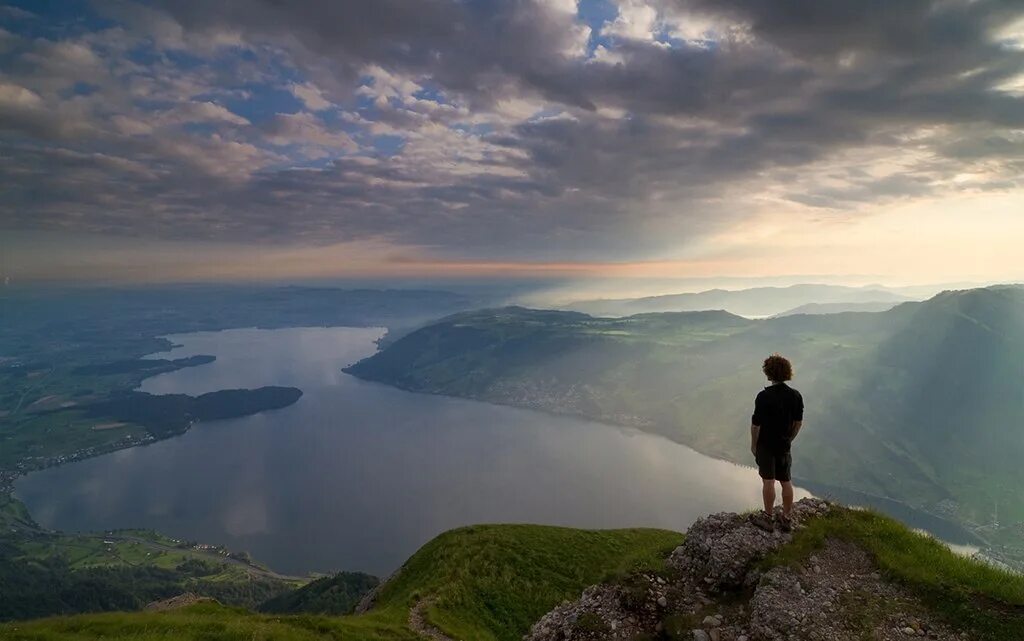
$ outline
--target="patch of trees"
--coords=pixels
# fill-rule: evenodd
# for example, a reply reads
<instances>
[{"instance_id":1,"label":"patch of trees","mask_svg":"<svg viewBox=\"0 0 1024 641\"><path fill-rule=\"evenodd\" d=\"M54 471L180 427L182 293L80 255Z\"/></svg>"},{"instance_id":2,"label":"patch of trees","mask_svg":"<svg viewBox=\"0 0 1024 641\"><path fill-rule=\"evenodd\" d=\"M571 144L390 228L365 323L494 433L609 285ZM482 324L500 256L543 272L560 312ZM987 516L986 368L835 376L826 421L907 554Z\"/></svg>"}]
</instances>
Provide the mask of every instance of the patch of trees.
<instances>
[{"instance_id":1,"label":"patch of trees","mask_svg":"<svg viewBox=\"0 0 1024 641\"><path fill-rule=\"evenodd\" d=\"M320 578L298 589L284 593L265 602L259 606L259 610L268 613L283 614L292 613L308 613L338 615L348 614L352 612L362 597L379 584L379 578L367 574L356 572L341 572L333 576Z\"/></svg>"},{"instance_id":2,"label":"patch of trees","mask_svg":"<svg viewBox=\"0 0 1024 641\"><path fill-rule=\"evenodd\" d=\"M196 355L190 357L170 360L166 359L133 359L121 360L104 363L84 365L75 369L73 373L84 375L106 375L142 372L150 375L172 371L187 367L192 367L210 363L217 359L212 355Z\"/></svg>"},{"instance_id":3,"label":"patch of trees","mask_svg":"<svg viewBox=\"0 0 1024 641\"><path fill-rule=\"evenodd\" d=\"M163 438L184 432L196 420L215 420L240 417L267 410L283 408L297 401L302 395L302 391L292 387L269 386L250 390L246 389L224 390L208 393L195 397L183 394L154 395L142 392L129 392L118 394L83 408L94 418L107 418L144 425L155 438Z\"/></svg>"}]
</instances>

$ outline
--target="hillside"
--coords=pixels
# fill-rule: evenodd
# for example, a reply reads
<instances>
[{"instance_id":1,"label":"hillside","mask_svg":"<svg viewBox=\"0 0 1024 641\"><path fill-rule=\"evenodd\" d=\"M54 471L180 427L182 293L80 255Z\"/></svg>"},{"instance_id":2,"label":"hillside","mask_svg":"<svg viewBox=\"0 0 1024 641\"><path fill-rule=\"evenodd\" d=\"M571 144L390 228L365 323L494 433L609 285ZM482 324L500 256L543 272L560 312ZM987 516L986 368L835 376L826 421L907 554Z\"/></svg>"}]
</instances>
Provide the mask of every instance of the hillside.
<instances>
[{"instance_id":1,"label":"hillside","mask_svg":"<svg viewBox=\"0 0 1024 641\"><path fill-rule=\"evenodd\" d=\"M341 572L331 576L321 577L298 589L274 597L260 604L258 610L263 613L280 614L290 614L305 613L339 615L351 613L364 595L379 585L379 579L368 574L356 572Z\"/></svg>"},{"instance_id":2,"label":"hillside","mask_svg":"<svg viewBox=\"0 0 1024 641\"><path fill-rule=\"evenodd\" d=\"M408 626L410 608L420 604L427 624L443 628L447 633L465 639L518 641L531 624L557 603L575 597L587 585L623 576L630 572L660 568L667 553L681 542L681 534L649 529L592 531L529 525L481 525L446 532L425 545L406 562L396 576L380 589L372 609L366 614L344 617L316 615L265 615L209 603L166 612L112 613L74 616L0 625L0 639L29 640L130 639L134 641L236 639L260 638L291 641L322 639L418 639Z\"/></svg>"},{"instance_id":3,"label":"hillside","mask_svg":"<svg viewBox=\"0 0 1024 641\"><path fill-rule=\"evenodd\" d=\"M785 287L760 287L737 290L712 289L707 291L636 298L581 301L567 305L566 309L601 316L627 316L643 313L655 313L719 309L747 317L763 317L781 314L791 309L810 304L855 304L888 302L894 305L912 299L893 291L877 287L852 287L817 284L799 284Z\"/></svg>"},{"instance_id":4,"label":"hillside","mask_svg":"<svg viewBox=\"0 0 1024 641\"><path fill-rule=\"evenodd\" d=\"M799 316L753 321L722 312L654 314L615 319L594 318L574 312L552 312L510 308L458 314L412 332L347 370L357 376L416 391L454 395L593 418L659 433L710 455L749 465L748 434L752 398L764 383L758 366L766 354L777 350L793 358L797 372L795 384L806 396L806 428L795 450L795 468L802 479L900 500L919 508L958 519L995 544L1020 544L1019 525L1024 519L1024 495L1015 490L1024 483L1024 437L1024 388L1021 384L1024 351L1024 290L1013 286L943 293L928 301L904 304L884 313Z\"/></svg>"},{"instance_id":5,"label":"hillside","mask_svg":"<svg viewBox=\"0 0 1024 641\"><path fill-rule=\"evenodd\" d=\"M0 494L0 621L6 621L85 612L138 609L150 602L188 592L216 598L226 604L253 607L274 596L288 593L306 581L296 577L281 576L253 562L244 554L230 552L224 548L171 539L149 530L122 530L92 533L63 533L43 528L33 520L24 504L11 497Z\"/></svg>"},{"instance_id":6,"label":"hillside","mask_svg":"<svg viewBox=\"0 0 1024 641\"><path fill-rule=\"evenodd\" d=\"M345 616L258 614L209 602L165 611L83 615L0 625L0 638L22 641L75 641L98 638L120 641L266 639L290 641L419 639L410 625L438 640L517 641L528 633L533 641L579 640L611 637L663 639L870 639L898 639L907 634L945 640L1000 641L1024 636L1024 580L1020 577L954 554L946 546L877 514L806 500L797 505L798 527L793 535L758 530L742 515L723 513L700 519L685 535L655 530L592 531L529 525L483 525L448 531L422 547L378 592L371 608L364 614Z\"/></svg>"}]
</instances>

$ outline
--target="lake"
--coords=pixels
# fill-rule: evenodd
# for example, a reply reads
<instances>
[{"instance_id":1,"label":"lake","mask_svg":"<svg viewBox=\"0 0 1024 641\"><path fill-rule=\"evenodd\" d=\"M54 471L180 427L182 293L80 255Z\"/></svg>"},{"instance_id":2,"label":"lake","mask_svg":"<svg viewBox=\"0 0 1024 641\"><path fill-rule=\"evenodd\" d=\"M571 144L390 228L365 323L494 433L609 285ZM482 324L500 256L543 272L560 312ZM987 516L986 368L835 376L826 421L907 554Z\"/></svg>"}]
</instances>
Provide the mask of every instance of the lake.
<instances>
[{"instance_id":1,"label":"lake","mask_svg":"<svg viewBox=\"0 0 1024 641\"><path fill-rule=\"evenodd\" d=\"M280 385L300 387L305 395L291 407L242 418L195 424L185 435L30 474L16 483L16 493L41 525L67 531L151 528L171 536L245 550L278 572L297 574L347 569L387 575L424 543L443 530L474 523L527 522L594 528L649 526L684 530L697 518L711 512L753 509L760 504L760 483L754 469L712 459L663 438L590 421L459 399L411 393L349 377L341 368L373 353L382 328L292 328L272 330L244 329L168 336L178 347L152 357L177 358L199 354L216 354L216 362L148 378L139 389L155 394L176 393L198 394L222 389Z\"/></svg>"}]
</instances>

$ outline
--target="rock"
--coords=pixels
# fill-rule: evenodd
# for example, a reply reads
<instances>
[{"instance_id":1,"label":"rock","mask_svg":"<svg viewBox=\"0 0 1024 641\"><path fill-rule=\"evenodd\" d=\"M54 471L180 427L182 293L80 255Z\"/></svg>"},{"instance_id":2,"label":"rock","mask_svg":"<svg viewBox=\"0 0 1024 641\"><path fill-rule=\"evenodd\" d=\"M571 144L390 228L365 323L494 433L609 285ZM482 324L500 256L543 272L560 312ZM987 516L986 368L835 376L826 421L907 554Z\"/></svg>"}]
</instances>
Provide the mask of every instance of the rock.
<instances>
[{"instance_id":1,"label":"rock","mask_svg":"<svg viewBox=\"0 0 1024 641\"><path fill-rule=\"evenodd\" d=\"M752 524L746 516L730 513L717 513L699 520L692 525L683 544L673 552L668 561L669 565L703 581L713 591L726 591L743 587L751 566L790 540L792 535L779 532L767 532ZM794 504L793 519L797 526L809 517L828 512L828 503L819 499L806 498Z\"/></svg>"},{"instance_id":2,"label":"rock","mask_svg":"<svg viewBox=\"0 0 1024 641\"><path fill-rule=\"evenodd\" d=\"M713 616L708 615L702 620L702 625L706 627L720 627L721 622Z\"/></svg>"},{"instance_id":3,"label":"rock","mask_svg":"<svg viewBox=\"0 0 1024 641\"><path fill-rule=\"evenodd\" d=\"M710 637L708 635L704 630L699 629L692 629L693 641L710 641Z\"/></svg>"},{"instance_id":4,"label":"rock","mask_svg":"<svg viewBox=\"0 0 1024 641\"><path fill-rule=\"evenodd\" d=\"M661 596L657 599L657 603L661 608L667 607L668 603L667 599L665 596Z\"/></svg>"},{"instance_id":5,"label":"rock","mask_svg":"<svg viewBox=\"0 0 1024 641\"><path fill-rule=\"evenodd\" d=\"M907 626L902 629L903 633L909 636L916 636L916 632L913 627Z\"/></svg>"}]
</instances>

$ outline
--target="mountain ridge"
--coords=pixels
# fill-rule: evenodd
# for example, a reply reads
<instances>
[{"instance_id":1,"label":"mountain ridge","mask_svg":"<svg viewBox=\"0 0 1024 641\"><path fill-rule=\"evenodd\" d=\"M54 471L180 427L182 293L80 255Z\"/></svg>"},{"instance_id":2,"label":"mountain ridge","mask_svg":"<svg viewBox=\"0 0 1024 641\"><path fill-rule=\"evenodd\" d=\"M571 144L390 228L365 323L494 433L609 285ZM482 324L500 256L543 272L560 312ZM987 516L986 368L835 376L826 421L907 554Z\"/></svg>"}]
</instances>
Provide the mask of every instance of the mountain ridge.
<instances>
[{"instance_id":1,"label":"mountain ridge","mask_svg":"<svg viewBox=\"0 0 1024 641\"><path fill-rule=\"evenodd\" d=\"M464 313L432 323L396 340L378 353L346 369L353 375L415 391L444 394L586 417L658 433L710 455L750 465L745 443L750 409L747 402L763 384L758 365L765 355L776 350L793 357L797 371L796 385L807 397L809 427L795 449L797 472L805 478L904 501L914 507L956 519L998 545L1017 540L1004 523L991 527L995 502L1008 523L1024 522L1024 501L1011 490L1024 481L1015 462L1024 456L1016 431L1003 426L1024 424L1024 403L1017 384L1024 349L1024 288L1010 286L943 292L924 302L906 302L886 312L750 320L735 316L676 316L655 314L599 319L570 312L507 308ZM985 476L971 475L970 466L955 464L958 451L984 461ZM963 392L930 401L930 390L951 384ZM971 425L977 436L962 448L964 424ZM925 445L932 432L945 435L934 448Z\"/></svg>"},{"instance_id":2,"label":"mountain ridge","mask_svg":"<svg viewBox=\"0 0 1024 641\"><path fill-rule=\"evenodd\" d=\"M906 302L915 299L879 286L855 287L808 283L785 286L767 286L733 290L718 288L696 292L616 299L598 299L574 302L563 306L566 310L579 311L606 316L624 316L647 312L691 311L721 308L746 317L765 317L775 315L805 304L822 303Z\"/></svg>"}]
</instances>

